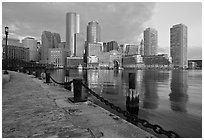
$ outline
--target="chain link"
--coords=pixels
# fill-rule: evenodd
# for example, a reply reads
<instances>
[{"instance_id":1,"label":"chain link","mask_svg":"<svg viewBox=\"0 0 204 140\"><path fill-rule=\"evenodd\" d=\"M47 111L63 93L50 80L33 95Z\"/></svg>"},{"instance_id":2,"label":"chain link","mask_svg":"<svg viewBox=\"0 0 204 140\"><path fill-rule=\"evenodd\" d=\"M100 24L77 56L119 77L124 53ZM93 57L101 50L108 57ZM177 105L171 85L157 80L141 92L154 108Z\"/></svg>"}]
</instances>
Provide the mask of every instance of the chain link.
<instances>
[{"instance_id":1,"label":"chain link","mask_svg":"<svg viewBox=\"0 0 204 140\"><path fill-rule=\"evenodd\" d=\"M113 109L117 111L118 113L122 113L125 117L130 118L133 122L133 124L137 124L138 122L142 124L142 126L146 127L147 128L151 128L155 133L159 134L163 134L169 137L170 138L179 138L180 136L176 133L172 131L168 131L164 130L161 126L154 124L154 125L148 122L147 120L141 119L136 116L131 114L127 111L123 110L118 106L116 106L112 103L110 103L110 102L99 95L95 93L95 92L90 89L89 88L86 84L82 83L83 86L94 96L102 102L109 106Z\"/></svg>"},{"instance_id":2,"label":"chain link","mask_svg":"<svg viewBox=\"0 0 204 140\"><path fill-rule=\"evenodd\" d=\"M55 79L50 76L48 77L55 83L60 85L64 85L69 86L73 81L74 80L67 82L61 83L56 81Z\"/></svg>"}]
</instances>

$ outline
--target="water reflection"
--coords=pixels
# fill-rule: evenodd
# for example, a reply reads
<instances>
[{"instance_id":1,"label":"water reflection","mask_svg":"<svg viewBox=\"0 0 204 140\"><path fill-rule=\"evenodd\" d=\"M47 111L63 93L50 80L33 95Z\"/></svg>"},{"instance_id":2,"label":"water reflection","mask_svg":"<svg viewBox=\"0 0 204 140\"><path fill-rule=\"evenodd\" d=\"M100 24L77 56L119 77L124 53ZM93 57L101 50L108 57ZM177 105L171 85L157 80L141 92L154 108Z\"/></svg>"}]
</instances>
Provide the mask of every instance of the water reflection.
<instances>
[{"instance_id":1,"label":"water reflection","mask_svg":"<svg viewBox=\"0 0 204 140\"><path fill-rule=\"evenodd\" d=\"M158 74L159 71L145 70L144 73L144 93L143 104L143 108L150 109L156 109L158 106L159 102L159 98L157 94L157 83L156 81Z\"/></svg>"},{"instance_id":2,"label":"water reflection","mask_svg":"<svg viewBox=\"0 0 204 140\"><path fill-rule=\"evenodd\" d=\"M139 94L137 93L136 92L134 89L130 89L130 90L126 97L126 110L130 113L136 115L138 115L139 109Z\"/></svg>"},{"instance_id":3,"label":"water reflection","mask_svg":"<svg viewBox=\"0 0 204 140\"><path fill-rule=\"evenodd\" d=\"M187 112L186 107L186 106L188 99L187 91L188 87L188 72L186 71L178 70L174 70L172 71L171 88L171 93L169 94L170 100L170 105L172 110L174 111Z\"/></svg>"},{"instance_id":4,"label":"water reflection","mask_svg":"<svg viewBox=\"0 0 204 140\"><path fill-rule=\"evenodd\" d=\"M137 93L135 89L129 89L129 91L126 97L126 109L131 115L131 117L127 118L128 121L134 123L136 125L138 125L138 123L132 118L133 116L137 118L138 117L139 109L139 93Z\"/></svg>"}]
</instances>

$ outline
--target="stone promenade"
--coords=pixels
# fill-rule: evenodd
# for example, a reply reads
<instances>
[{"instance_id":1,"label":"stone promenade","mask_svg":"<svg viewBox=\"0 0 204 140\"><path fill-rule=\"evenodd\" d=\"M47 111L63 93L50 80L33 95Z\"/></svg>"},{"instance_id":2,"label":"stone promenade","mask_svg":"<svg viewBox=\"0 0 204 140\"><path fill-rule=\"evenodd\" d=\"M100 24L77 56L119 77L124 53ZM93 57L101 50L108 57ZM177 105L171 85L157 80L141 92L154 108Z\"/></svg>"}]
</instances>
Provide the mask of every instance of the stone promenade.
<instances>
[{"instance_id":1,"label":"stone promenade","mask_svg":"<svg viewBox=\"0 0 204 140\"><path fill-rule=\"evenodd\" d=\"M66 138L68 137L73 138L139 138L145 138L154 137L154 136L129 123L126 121L98 106L89 101L81 103L73 103L68 100L69 97L73 97L73 93L63 88L58 86L54 86L54 84L45 84L43 81L33 77L35 76L16 72L9 71L10 76L10 80L2 85L2 138Z\"/></svg>"}]
</instances>

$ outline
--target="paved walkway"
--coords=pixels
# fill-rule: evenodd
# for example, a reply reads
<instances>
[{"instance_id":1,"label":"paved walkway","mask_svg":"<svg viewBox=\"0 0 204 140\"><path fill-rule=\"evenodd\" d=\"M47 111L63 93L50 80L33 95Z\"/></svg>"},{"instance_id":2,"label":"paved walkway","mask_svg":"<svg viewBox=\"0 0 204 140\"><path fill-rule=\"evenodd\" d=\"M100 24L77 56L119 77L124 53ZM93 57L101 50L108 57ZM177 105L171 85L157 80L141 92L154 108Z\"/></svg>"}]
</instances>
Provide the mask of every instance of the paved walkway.
<instances>
[{"instance_id":1,"label":"paved walkway","mask_svg":"<svg viewBox=\"0 0 204 140\"><path fill-rule=\"evenodd\" d=\"M75 138L79 137L88 138L100 137L109 138L114 138L118 137L125 138L154 137L154 136L146 132L109 112L102 108L94 104L89 101L81 103L73 103L68 100L69 97L73 97L73 93L52 84L48 85L43 83L43 81L33 78L34 76L21 73L14 72L10 72L10 82L3 84L2 91L2 137L5 138L23 137L24 138L28 137L37 138L49 138L47 137L56 138L60 137L64 138L69 137Z\"/></svg>"}]
</instances>

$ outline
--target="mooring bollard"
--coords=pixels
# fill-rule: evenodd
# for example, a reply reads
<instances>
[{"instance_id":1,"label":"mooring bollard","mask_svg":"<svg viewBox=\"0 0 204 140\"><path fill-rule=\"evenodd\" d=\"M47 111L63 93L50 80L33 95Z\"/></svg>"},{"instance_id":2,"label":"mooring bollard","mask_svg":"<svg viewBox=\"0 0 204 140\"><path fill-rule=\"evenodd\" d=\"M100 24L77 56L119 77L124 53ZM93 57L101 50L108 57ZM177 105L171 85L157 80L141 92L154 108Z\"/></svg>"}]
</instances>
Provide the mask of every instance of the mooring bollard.
<instances>
[{"instance_id":1,"label":"mooring bollard","mask_svg":"<svg viewBox=\"0 0 204 140\"><path fill-rule=\"evenodd\" d=\"M38 78L39 77L39 73L36 69L35 74L35 78Z\"/></svg>"},{"instance_id":2,"label":"mooring bollard","mask_svg":"<svg viewBox=\"0 0 204 140\"><path fill-rule=\"evenodd\" d=\"M46 82L44 83L51 83L50 80L50 73L46 73Z\"/></svg>"},{"instance_id":3,"label":"mooring bollard","mask_svg":"<svg viewBox=\"0 0 204 140\"><path fill-rule=\"evenodd\" d=\"M30 71L32 70L28 70L28 73L30 76L32 72Z\"/></svg>"},{"instance_id":4,"label":"mooring bollard","mask_svg":"<svg viewBox=\"0 0 204 140\"><path fill-rule=\"evenodd\" d=\"M129 73L129 89L135 89L135 73Z\"/></svg>"},{"instance_id":5,"label":"mooring bollard","mask_svg":"<svg viewBox=\"0 0 204 140\"><path fill-rule=\"evenodd\" d=\"M82 102L87 101L87 94L84 92L83 94L82 89L82 79L75 79L73 80L74 90L74 102Z\"/></svg>"},{"instance_id":6,"label":"mooring bollard","mask_svg":"<svg viewBox=\"0 0 204 140\"><path fill-rule=\"evenodd\" d=\"M126 108L128 112L136 117L138 117L139 107L139 95L136 90L135 79L135 73L129 73L129 88L128 95L126 97ZM135 120L132 117L128 118L128 121L133 122L135 123L133 124L138 125L138 122L134 122L134 121Z\"/></svg>"}]
</instances>

